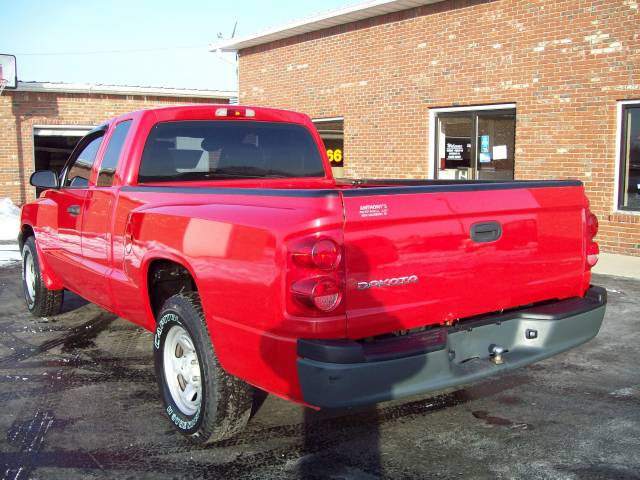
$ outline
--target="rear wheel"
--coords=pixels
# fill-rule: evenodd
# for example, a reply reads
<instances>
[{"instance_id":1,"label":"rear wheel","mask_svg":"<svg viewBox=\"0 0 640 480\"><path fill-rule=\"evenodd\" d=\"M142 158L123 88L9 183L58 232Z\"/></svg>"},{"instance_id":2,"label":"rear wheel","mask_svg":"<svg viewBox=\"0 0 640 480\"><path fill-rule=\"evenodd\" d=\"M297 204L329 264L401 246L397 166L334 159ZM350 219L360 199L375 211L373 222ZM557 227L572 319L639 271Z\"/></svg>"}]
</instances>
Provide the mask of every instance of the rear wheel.
<instances>
[{"instance_id":1,"label":"rear wheel","mask_svg":"<svg viewBox=\"0 0 640 480\"><path fill-rule=\"evenodd\" d=\"M30 236L26 240L23 246L22 253L22 269L23 289L27 305L29 310L34 316L41 317L47 317L56 315L60 313L63 301L63 290L51 290L46 287L43 281L34 237Z\"/></svg>"},{"instance_id":2,"label":"rear wheel","mask_svg":"<svg viewBox=\"0 0 640 480\"><path fill-rule=\"evenodd\" d=\"M207 328L198 293L191 292L174 295L167 300L159 313L154 343L154 351L156 374L166 413L178 431L196 443L203 444L228 438L241 431L249 420L252 408L252 387L224 371L217 360Z\"/></svg>"}]
</instances>

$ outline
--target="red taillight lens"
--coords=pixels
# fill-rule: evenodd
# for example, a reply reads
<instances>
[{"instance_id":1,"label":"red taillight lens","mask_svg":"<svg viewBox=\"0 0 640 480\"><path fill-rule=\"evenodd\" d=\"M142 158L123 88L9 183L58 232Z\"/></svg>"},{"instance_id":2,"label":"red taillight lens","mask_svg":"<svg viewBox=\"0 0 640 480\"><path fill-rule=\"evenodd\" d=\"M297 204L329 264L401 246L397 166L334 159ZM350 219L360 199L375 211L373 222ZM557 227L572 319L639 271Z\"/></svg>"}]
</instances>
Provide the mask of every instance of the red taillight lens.
<instances>
[{"instance_id":1,"label":"red taillight lens","mask_svg":"<svg viewBox=\"0 0 640 480\"><path fill-rule=\"evenodd\" d=\"M595 237L597 235L599 227L599 223L597 217L593 213L589 213L588 217L587 218L587 226L588 232L591 238Z\"/></svg>"},{"instance_id":2,"label":"red taillight lens","mask_svg":"<svg viewBox=\"0 0 640 480\"><path fill-rule=\"evenodd\" d=\"M590 268L596 265L598 261L599 257L599 245L595 242L591 242L587 248L587 263Z\"/></svg>"},{"instance_id":3,"label":"red taillight lens","mask_svg":"<svg viewBox=\"0 0 640 480\"><path fill-rule=\"evenodd\" d=\"M338 245L331 240L327 239L317 241L312 248L311 254L311 258L314 264L319 268L325 270L331 270L336 268L340 261L340 251Z\"/></svg>"},{"instance_id":4,"label":"red taillight lens","mask_svg":"<svg viewBox=\"0 0 640 480\"><path fill-rule=\"evenodd\" d=\"M586 234L587 239L586 264L587 269L591 269L598 262L599 256L599 245L593 239L598 234L599 224L597 217L589 211L587 211L586 226L587 231Z\"/></svg>"},{"instance_id":5,"label":"red taillight lens","mask_svg":"<svg viewBox=\"0 0 640 480\"><path fill-rule=\"evenodd\" d=\"M289 266L287 276L287 283L289 292L286 309L288 313L299 316L319 316L328 314L337 315L343 312L343 304L344 272L342 248L338 242L332 238L334 233L338 236L340 232L333 231L291 241L288 246L289 252Z\"/></svg>"},{"instance_id":6,"label":"red taillight lens","mask_svg":"<svg viewBox=\"0 0 640 480\"><path fill-rule=\"evenodd\" d=\"M320 239L310 246L304 247L298 252L293 253L294 260L301 266L309 268L316 268L327 271L336 269L339 266L341 258L341 252L339 247L332 239Z\"/></svg>"}]
</instances>

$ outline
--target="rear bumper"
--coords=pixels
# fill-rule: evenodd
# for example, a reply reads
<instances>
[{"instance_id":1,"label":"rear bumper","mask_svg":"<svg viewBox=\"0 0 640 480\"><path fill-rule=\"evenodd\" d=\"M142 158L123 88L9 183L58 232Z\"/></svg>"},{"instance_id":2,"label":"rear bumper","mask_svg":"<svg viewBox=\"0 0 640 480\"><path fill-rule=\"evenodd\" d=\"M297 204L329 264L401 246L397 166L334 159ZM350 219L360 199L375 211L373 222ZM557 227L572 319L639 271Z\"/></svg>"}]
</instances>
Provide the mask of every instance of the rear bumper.
<instances>
[{"instance_id":1,"label":"rear bumper","mask_svg":"<svg viewBox=\"0 0 640 480\"><path fill-rule=\"evenodd\" d=\"M298 354L297 367L304 403L324 408L336 408L369 404L466 384L539 361L587 342L597 334L603 321L607 298L606 289L591 286L584 298L574 298L543 305L465 321L462 325L366 343L349 340L298 340L297 348ZM504 363L497 365L491 360L491 352L495 344L505 348Z\"/></svg>"}]
</instances>

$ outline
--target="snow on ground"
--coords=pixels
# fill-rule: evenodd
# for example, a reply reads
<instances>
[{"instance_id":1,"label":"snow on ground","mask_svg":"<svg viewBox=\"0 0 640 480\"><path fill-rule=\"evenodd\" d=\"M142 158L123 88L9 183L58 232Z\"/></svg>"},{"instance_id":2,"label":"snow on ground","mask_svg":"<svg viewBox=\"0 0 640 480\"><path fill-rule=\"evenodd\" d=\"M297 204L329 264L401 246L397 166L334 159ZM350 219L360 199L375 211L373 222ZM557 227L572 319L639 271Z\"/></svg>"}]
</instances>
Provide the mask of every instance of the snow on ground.
<instances>
[{"instance_id":1,"label":"snow on ground","mask_svg":"<svg viewBox=\"0 0 640 480\"><path fill-rule=\"evenodd\" d=\"M0 266L12 263L21 259L17 242L17 238L19 231L19 227L20 209L14 205L10 198L0 199Z\"/></svg>"},{"instance_id":2,"label":"snow on ground","mask_svg":"<svg viewBox=\"0 0 640 480\"><path fill-rule=\"evenodd\" d=\"M14 263L20 261L21 257L18 245L16 244L7 245L7 244L0 243L0 267Z\"/></svg>"}]
</instances>

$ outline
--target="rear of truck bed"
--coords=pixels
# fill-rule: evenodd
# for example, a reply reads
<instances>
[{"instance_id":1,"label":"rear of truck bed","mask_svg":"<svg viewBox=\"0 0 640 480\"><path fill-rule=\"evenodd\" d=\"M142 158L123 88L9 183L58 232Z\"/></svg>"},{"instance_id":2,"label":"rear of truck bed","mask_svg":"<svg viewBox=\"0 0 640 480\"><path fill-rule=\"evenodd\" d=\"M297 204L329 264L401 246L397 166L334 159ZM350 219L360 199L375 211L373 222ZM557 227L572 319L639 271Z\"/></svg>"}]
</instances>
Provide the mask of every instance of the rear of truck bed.
<instances>
[{"instance_id":1,"label":"rear of truck bed","mask_svg":"<svg viewBox=\"0 0 640 480\"><path fill-rule=\"evenodd\" d=\"M587 341L598 332L604 313L607 292L590 286L590 271L597 246L593 240L597 226L579 181L493 182L380 182L344 186L342 193L344 209L344 245L346 337L343 341L301 340L298 344L298 368L304 400L311 404L332 407L374 402L459 384L537 361Z\"/></svg>"}]
</instances>

